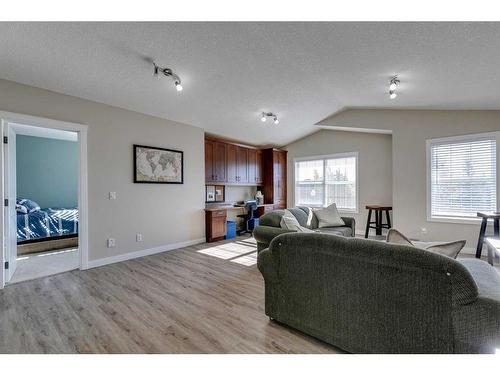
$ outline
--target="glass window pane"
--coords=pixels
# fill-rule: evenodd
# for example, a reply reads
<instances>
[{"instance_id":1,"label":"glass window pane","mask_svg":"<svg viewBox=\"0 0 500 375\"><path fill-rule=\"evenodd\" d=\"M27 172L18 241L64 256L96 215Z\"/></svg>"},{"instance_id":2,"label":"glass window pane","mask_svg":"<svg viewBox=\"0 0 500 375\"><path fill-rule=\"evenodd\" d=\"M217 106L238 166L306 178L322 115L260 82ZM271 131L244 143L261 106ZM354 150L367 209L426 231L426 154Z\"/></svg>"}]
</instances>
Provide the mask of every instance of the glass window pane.
<instances>
[{"instance_id":1,"label":"glass window pane","mask_svg":"<svg viewBox=\"0 0 500 375\"><path fill-rule=\"evenodd\" d=\"M304 161L296 162L296 181L300 181L305 182L303 181L314 182L323 181L323 160L312 160L308 161Z\"/></svg>"},{"instance_id":2,"label":"glass window pane","mask_svg":"<svg viewBox=\"0 0 500 375\"><path fill-rule=\"evenodd\" d=\"M452 142L445 142L432 144L430 149L431 167L431 216L466 217L476 217L477 211L496 211L496 143L495 138L488 139L464 140Z\"/></svg>"},{"instance_id":3,"label":"glass window pane","mask_svg":"<svg viewBox=\"0 0 500 375\"><path fill-rule=\"evenodd\" d=\"M348 211L354 211L357 209L356 204L356 157L348 157L346 158L338 158L326 160L325 170L326 178L326 206L336 202L337 208Z\"/></svg>"}]
</instances>

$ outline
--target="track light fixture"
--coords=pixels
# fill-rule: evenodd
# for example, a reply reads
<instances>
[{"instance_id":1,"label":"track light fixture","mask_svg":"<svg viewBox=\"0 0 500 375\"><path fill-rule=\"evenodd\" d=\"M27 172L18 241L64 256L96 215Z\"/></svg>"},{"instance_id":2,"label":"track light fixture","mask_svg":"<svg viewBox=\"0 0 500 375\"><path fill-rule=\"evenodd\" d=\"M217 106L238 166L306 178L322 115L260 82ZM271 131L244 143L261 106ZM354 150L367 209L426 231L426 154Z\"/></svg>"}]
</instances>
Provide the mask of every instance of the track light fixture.
<instances>
[{"instance_id":1,"label":"track light fixture","mask_svg":"<svg viewBox=\"0 0 500 375\"><path fill-rule=\"evenodd\" d=\"M183 90L180 77L176 74L169 68L162 68L157 65L153 62L154 68L154 75L157 75L161 73L164 75L173 79L176 90L180 92L181 91Z\"/></svg>"},{"instance_id":2,"label":"track light fixture","mask_svg":"<svg viewBox=\"0 0 500 375\"><path fill-rule=\"evenodd\" d=\"M396 75L391 78L389 86L389 95L390 99L394 99L398 96L397 95L396 91L400 82L397 75Z\"/></svg>"},{"instance_id":3,"label":"track light fixture","mask_svg":"<svg viewBox=\"0 0 500 375\"><path fill-rule=\"evenodd\" d=\"M262 112L261 116L261 120L262 122L266 122L267 118L269 117L273 119L274 124L279 124L279 120L276 114L274 114L271 112Z\"/></svg>"}]
</instances>

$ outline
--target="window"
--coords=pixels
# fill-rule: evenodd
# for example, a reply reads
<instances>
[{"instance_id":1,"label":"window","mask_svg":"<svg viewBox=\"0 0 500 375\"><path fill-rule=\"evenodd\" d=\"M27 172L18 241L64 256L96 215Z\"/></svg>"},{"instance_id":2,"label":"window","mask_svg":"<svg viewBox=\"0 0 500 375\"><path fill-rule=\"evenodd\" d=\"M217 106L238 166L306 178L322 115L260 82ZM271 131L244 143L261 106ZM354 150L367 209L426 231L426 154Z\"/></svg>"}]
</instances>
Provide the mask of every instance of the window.
<instances>
[{"instance_id":1,"label":"window","mask_svg":"<svg viewBox=\"0 0 500 375\"><path fill-rule=\"evenodd\" d=\"M429 219L450 218L460 218L464 219L476 218L477 211L497 211L496 140L496 134L460 137L428 141L428 199L428 213Z\"/></svg>"},{"instance_id":2,"label":"window","mask_svg":"<svg viewBox=\"0 0 500 375\"><path fill-rule=\"evenodd\" d=\"M357 212L357 153L348 153L315 158L301 159L296 159L295 164L295 205L325 207L335 202L339 210L346 212Z\"/></svg>"}]
</instances>

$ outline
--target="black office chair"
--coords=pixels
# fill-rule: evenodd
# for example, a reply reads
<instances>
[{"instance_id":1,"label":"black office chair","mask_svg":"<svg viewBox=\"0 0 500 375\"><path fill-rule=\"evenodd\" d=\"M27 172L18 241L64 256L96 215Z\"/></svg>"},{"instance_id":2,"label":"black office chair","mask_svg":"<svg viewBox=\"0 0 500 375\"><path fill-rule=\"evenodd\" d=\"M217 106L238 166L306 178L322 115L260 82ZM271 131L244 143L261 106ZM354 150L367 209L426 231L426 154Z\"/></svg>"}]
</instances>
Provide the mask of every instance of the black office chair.
<instances>
[{"instance_id":1,"label":"black office chair","mask_svg":"<svg viewBox=\"0 0 500 375\"><path fill-rule=\"evenodd\" d=\"M241 218L245 221L244 222L245 229L240 231L239 235L246 233L252 233L252 232L249 228L249 221L253 219L254 219L254 212L257 208L257 205L256 201L249 201L247 202L246 202L244 207L247 212L246 214L237 215L237 217Z\"/></svg>"}]
</instances>

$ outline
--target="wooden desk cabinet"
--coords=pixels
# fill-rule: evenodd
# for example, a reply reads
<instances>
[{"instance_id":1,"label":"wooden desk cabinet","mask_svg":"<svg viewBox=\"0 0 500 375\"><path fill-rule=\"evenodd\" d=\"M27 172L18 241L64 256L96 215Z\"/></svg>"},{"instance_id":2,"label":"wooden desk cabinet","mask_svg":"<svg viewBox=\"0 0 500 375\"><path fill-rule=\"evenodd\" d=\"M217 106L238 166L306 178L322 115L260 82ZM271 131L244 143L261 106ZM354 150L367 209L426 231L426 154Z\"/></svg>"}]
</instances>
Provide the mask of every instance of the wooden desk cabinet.
<instances>
[{"instance_id":1,"label":"wooden desk cabinet","mask_svg":"<svg viewBox=\"0 0 500 375\"><path fill-rule=\"evenodd\" d=\"M206 225L206 242L212 242L224 239L226 233L227 209L221 209L219 210L205 210L206 219L205 217Z\"/></svg>"}]
</instances>

